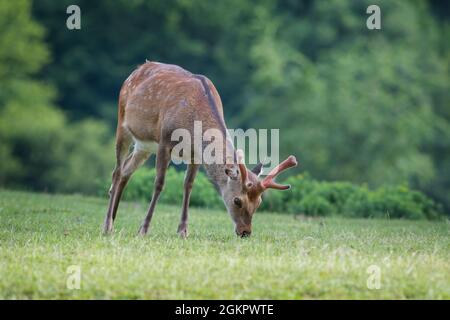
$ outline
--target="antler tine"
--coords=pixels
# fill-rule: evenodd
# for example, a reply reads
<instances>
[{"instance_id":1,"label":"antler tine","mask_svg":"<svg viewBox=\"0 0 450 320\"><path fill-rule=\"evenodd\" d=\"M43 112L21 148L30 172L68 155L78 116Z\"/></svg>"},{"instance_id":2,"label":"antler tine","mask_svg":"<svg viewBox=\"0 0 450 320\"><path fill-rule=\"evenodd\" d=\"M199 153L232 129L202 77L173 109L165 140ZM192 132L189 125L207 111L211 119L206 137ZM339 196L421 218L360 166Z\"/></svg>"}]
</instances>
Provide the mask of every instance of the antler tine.
<instances>
[{"instance_id":1,"label":"antler tine","mask_svg":"<svg viewBox=\"0 0 450 320\"><path fill-rule=\"evenodd\" d=\"M276 176L285 170L289 169L289 168L297 166L297 161L295 157L291 155L285 160L276 166L275 168L271 170L267 176L261 181L261 185L264 189L273 188L271 189L285 190L290 188L290 185L282 185L275 182L274 180Z\"/></svg>"}]
</instances>

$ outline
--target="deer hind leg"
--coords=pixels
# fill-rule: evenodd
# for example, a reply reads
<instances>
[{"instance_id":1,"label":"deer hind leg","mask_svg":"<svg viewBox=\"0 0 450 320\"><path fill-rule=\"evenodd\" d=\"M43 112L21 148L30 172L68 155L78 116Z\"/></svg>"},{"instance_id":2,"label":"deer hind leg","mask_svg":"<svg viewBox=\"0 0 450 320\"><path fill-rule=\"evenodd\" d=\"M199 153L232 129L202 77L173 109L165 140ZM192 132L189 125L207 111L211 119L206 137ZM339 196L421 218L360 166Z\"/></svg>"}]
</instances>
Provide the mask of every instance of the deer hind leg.
<instances>
[{"instance_id":1,"label":"deer hind leg","mask_svg":"<svg viewBox=\"0 0 450 320\"><path fill-rule=\"evenodd\" d=\"M130 154L130 147L132 143L132 138L131 134L127 132L123 129L117 129L116 140L116 164L112 174L112 183L110 187L109 192L110 198L113 193L115 187L120 176L121 168L122 165Z\"/></svg>"},{"instance_id":2,"label":"deer hind leg","mask_svg":"<svg viewBox=\"0 0 450 320\"><path fill-rule=\"evenodd\" d=\"M128 136L117 139L117 144L116 148L117 160L116 167L113 173L113 181L110 190L110 199L109 206L104 225L104 233L106 234L111 232L113 227L113 223L115 219L118 207L123 191L131 176L148 158L151 154L151 150L145 149L141 149L135 146L133 152L129 155L129 148L133 138L129 135Z\"/></svg>"},{"instance_id":3,"label":"deer hind leg","mask_svg":"<svg viewBox=\"0 0 450 320\"><path fill-rule=\"evenodd\" d=\"M190 196L194 181L199 168L199 164L189 164L187 168L186 174L184 182L184 192L183 199L182 212L180 222L178 228L178 233L182 238L186 238L188 235L187 227Z\"/></svg>"},{"instance_id":4,"label":"deer hind leg","mask_svg":"<svg viewBox=\"0 0 450 320\"><path fill-rule=\"evenodd\" d=\"M160 144L157 154L156 159L156 175L154 185L154 189L152 197L148 211L146 216L139 230L139 235L143 236L147 234L149 227L155 208L157 202L158 202L160 194L163 189L165 180L165 176L168 166L170 162L170 149L166 146L164 144Z\"/></svg>"}]
</instances>

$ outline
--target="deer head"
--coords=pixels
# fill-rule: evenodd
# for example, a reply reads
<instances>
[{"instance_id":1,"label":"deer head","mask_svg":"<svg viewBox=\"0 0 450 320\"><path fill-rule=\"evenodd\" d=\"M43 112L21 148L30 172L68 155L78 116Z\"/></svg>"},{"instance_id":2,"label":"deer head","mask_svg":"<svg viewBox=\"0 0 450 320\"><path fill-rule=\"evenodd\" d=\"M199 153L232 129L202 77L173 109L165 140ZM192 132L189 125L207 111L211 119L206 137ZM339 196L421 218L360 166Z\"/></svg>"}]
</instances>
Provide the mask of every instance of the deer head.
<instances>
[{"instance_id":1,"label":"deer head","mask_svg":"<svg viewBox=\"0 0 450 320\"><path fill-rule=\"evenodd\" d=\"M292 155L275 167L264 179L258 178L262 170L262 164L260 163L251 170L247 169L243 161L243 155L241 150L237 150L237 156L239 171L239 175L238 179L229 179L226 187L223 191L222 197L229 213L235 225L235 231L238 236L243 237L251 236L252 228L252 218L255 212L262 202L262 194L269 189L286 190L290 188L290 185L282 185L275 182L274 178L286 169L297 166L297 159Z\"/></svg>"}]
</instances>

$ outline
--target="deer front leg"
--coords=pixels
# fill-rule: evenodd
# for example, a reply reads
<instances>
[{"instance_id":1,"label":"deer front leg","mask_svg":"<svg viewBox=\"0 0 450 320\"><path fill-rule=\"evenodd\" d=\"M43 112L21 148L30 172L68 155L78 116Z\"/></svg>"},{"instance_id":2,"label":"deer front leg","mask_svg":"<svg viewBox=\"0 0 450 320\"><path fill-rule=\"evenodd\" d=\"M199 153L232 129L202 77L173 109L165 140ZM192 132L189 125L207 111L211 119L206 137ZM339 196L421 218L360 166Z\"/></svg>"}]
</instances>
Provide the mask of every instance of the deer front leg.
<instances>
[{"instance_id":1,"label":"deer front leg","mask_svg":"<svg viewBox=\"0 0 450 320\"><path fill-rule=\"evenodd\" d=\"M139 230L139 235L143 236L147 234L148 230L154 211L156 204L159 199L160 194L164 186L165 176L168 166L170 162L170 149L161 143L157 153L156 162L156 175L153 194L147 214Z\"/></svg>"},{"instance_id":2,"label":"deer front leg","mask_svg":"<svg viewBox=\"0 0 450 320\"><path fill-rule=\"evenodd\" d=\"M184 194L183 199L182 212L180 222L178 228L178 233L182 238L186 238L188 234L187 228L189 204L190 200L190 196L195 178L199 168L199 164L188 164L186 174L184 182Z\"/></svg>"}]
</instances>

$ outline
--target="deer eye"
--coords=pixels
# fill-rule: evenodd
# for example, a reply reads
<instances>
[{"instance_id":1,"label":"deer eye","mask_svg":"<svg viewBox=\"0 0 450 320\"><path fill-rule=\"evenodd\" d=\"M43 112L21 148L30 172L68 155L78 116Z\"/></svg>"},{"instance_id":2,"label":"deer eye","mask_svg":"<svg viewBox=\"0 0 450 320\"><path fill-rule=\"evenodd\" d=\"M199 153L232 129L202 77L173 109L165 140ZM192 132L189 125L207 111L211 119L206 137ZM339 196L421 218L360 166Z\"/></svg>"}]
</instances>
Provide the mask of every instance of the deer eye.
<instances>
[{"instance_id":1,"label":"deer eye","mask_svg":"<svg viewBox=\"0 0 450 320\"><path fill-rule=\"evenodd\" d=\"M236 197L233 199L234 204L238 207L241 208L242 208L242 202L240 198Z\"/></svg>"},{"instance_id":2,"label":"deer eye","mask_svg":"<svg viewBox=\"0 0 450 320\"><path fill-rule=\"evenodd\" d=\"M228 168L225 169L225 174L232 180L237 180L237 174L233 173L233 170L232 170Z\"/></svg>"}]
</instances>

